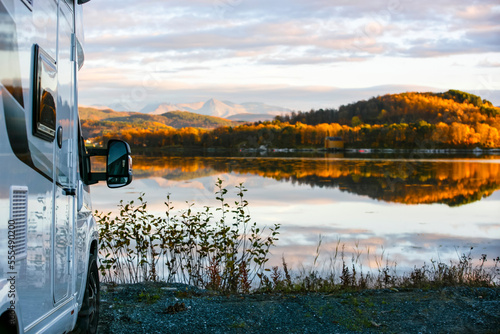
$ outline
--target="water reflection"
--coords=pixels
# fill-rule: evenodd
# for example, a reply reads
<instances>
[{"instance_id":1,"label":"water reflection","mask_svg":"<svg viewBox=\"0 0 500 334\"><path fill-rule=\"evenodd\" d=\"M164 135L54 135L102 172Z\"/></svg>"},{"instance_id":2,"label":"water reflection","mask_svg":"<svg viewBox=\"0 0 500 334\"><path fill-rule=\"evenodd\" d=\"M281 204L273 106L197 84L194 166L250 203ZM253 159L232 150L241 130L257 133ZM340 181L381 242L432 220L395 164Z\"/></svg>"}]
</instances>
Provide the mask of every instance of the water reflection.
<instances>
[{"instance_id":1,"label":"water reflection","mask_svg":"<svg viewBox=\"0 0 500 334\"><path fill-rule=\"evenodd\" d=\"M397 262L399 268L411 268L427 263L432 259L442 261L457 260L459 255L474 247L473 259L478 259L483 252L490 258L500 255L500 191L500 161L472 159L450 160L403 160L326 158L184 157L136 157L134 161L134 182L128 187L116 191L115 198L111 198L104 185L95 187L93 193L95 208L105 212L113 211L121 198L126 201L136 199L139 193L145 192L149 210L154 214L163 215L165 196L170 193L176 209L188 208L186 202L193 203L198 207L220 205L214 198L216 178L222 178L231 195L233 187L243 182L248 189L246 196L252 220L261 226L282 225L277 247L272 249L273 257L268 265L280 265L282 254L294 269L313 263L316 254L319 235L323 238L319 262L328 265L339 239L345 246L346 260L361 252L364 268L376 268L388 260Z\"/></svg>"},{"instance_id":2,"label":"water reflection","mask_svg":"<svg viewBox=\"0 0 500 334\"><path fill-rule=\"evenodd\" d=\"M489 196L500 187L500 162L488 160L406 160L311 158L243 158L171 157L156 158L146 157L135 157L134 173L138 178L159 177L176 181L196 179L202 177L224 173L250 174L294 184L325 188L336 188L346 192L388 202L411 204L420 204L441 203L451 206L455 206L470 203Z\"/></svg>"}]
</instances>

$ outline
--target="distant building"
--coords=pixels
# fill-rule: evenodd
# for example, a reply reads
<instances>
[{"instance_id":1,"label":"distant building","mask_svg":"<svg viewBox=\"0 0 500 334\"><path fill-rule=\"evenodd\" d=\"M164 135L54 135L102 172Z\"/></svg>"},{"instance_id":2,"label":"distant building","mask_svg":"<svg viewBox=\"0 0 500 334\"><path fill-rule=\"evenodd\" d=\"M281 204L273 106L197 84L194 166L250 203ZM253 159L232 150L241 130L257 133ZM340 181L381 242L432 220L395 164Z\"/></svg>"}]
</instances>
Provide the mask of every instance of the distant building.
<instances>
[{"instance_id":1,"label":"distant building","mask_svg":"<svg viewBox=\"0 0 500 334\"><path fill-rule=\"evenodd\" d=\"M344 142L342 138L340 137L326 137L325 140L325 149L330 150L344 150Z\"/></svg>"}]
</instances>

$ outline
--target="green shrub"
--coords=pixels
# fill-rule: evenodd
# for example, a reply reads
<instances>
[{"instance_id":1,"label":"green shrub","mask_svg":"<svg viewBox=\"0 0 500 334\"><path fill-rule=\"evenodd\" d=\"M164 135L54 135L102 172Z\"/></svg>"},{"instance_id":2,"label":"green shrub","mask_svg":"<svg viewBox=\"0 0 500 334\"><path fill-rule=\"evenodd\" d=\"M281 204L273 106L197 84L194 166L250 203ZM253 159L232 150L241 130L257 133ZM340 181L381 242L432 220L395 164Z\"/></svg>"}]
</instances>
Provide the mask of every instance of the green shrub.
<instances>
[{"instance_id":1,"label":"green shrub","mask_svg":"<svg viewBox=\"0 0 500 334\"><path fill-rule=\"evenodd\" d=\"M187 209L175 214L169 194L165 202L166 209L164 218L147 213L147 203L144 199L144 193L139 196L137 205L131 200L128 204L120 200L118 216L96 212L95 216L100 227L100 271L102 280L106 282L125 283L160 280L187 284L219 291L238 292L248 292L253 284L262 284L270 249L278 238L279 223L267 229L259 229L248 213L248 203L244 198L244 194L247 190L241 183L237 188L236 199L232 207L226 199L227 189L223 187L223 181L218 178L216 196L220 204L217 208L204 207L201 211L194 210L192 203Z\"/></svg>"}]
</instances>

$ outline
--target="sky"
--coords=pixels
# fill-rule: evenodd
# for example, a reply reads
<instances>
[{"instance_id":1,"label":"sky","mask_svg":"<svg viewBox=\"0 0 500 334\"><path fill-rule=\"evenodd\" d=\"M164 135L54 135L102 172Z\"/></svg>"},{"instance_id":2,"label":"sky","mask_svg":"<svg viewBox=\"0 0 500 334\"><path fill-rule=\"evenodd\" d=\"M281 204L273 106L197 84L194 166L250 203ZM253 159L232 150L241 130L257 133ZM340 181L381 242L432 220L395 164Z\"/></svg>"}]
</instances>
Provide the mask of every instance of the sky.
<instances>
[{"instance_id":1,"label":"sky","mask_svg":"<svg viewBox=\"0 0 500 334\"><path fill-rule=\"evenodd\" d=\"M304 111L321 108L337 108L341 105L380 95L410 91L443 91L457 89L476 94L500 107L500 1L496 0L266 0L92 0L84 5L85 63L79 74L79 105L108 106L136 112L150 103L190 103L215 99L237 103L257 102Z\"/></svg>"}]
</instances>

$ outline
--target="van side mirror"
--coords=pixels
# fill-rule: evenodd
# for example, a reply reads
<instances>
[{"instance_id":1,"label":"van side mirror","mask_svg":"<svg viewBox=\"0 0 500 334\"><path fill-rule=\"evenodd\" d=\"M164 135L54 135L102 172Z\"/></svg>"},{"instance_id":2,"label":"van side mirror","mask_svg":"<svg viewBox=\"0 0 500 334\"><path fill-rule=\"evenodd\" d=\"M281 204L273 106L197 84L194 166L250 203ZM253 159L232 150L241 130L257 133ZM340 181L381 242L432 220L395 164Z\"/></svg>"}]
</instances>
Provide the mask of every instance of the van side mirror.
<instances>
[{"instance_id":1,"label":"van side mirror","mask_svg":"<svg viewBox=\"0 0 500 334\"><path fill-rule=\"evenodd\" d=\"M108 187L113 188L123 187L131 183L132 179L132 161L130 147L126 142L117 140L112 140L108 142L106 172L106 180Z\"/></svg>"},{"instance_id":2,"label":"van side mirror","mask_svg":"<svg viewBox=\"0 0 500 334\"><path fill-rule=\"evenodd\" d=\"M89 159L87 159L89 165L87 179L87 184L94 184L100 181L106 181L109 188L117 188L125 186L131 183L133 178L132 167L132 160L130 147L126 142L119 140L110 140L106 149L98 148L89 148L87 151L87 157L100 156L106 157L106 169L105 173L99 172L92 172Z\"/></svg>"}]
</instances>

